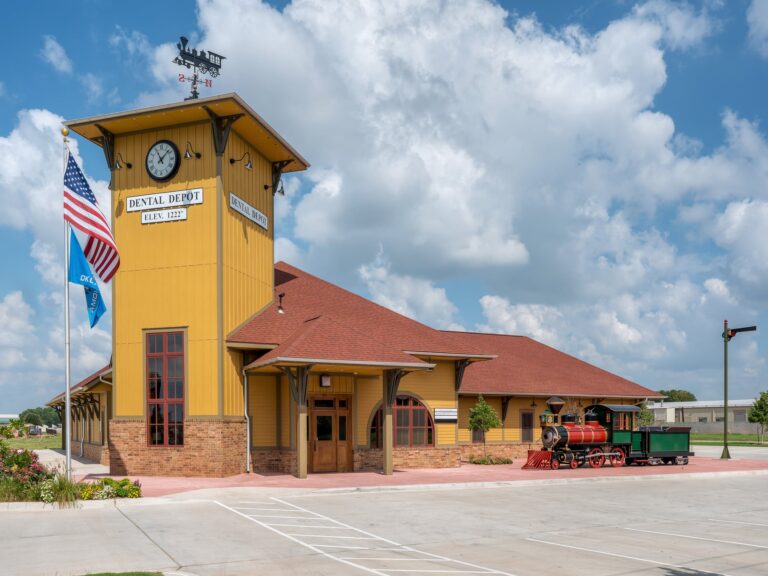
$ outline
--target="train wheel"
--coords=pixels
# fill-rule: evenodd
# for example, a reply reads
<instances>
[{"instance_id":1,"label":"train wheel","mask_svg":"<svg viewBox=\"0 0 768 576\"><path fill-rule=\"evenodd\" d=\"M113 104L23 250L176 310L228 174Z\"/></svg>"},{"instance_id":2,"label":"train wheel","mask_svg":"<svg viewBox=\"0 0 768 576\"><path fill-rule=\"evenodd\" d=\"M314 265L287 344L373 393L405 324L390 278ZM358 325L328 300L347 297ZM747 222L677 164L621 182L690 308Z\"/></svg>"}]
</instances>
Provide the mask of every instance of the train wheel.
<instances>
[{"instance_id":1,"label":"train wheel","mask_svg":"<svg viewBox=\"0 0 768 576\"><path fill-rule=\"evenodd\" d=\"M605 457L601 448L593 448L589 453L589 457L588 461L590 466L593 468L599 468L603 466L605 462Z\"/></svg>"},{"instance_id":2,"label":"train wheel","mask_svg":"<svg viewBox=\"0 0 768 576\"><path fill-rule=\"evenodd\" d=\"M610 455L609 459L611 466L616 467L620 467L624 465L626 457L622 448L614 447L610 450L616 455Z\"/></svg>"},{"instance_id":3,"label":"train wheel","mask_svg":"<svg viewBox=\"0 0 768 576\"><path fill-rule=\"evenodd\" d=\"M569 465L571 469L575 469L578 468L579 464L578 458L576 458L575 456L570 460Z\"/></svg>"},{"instance_id":4,"label":"train wheel","mask_svg":"<svg viewBox=\"0 0 768 576\"><path fill-rule=\"evenodd\" d=\"M556 459L552 459L550 464L551 468L551 469L555 470L559 469L560 465L560 462Z\"/></svg>"}]
</instances>

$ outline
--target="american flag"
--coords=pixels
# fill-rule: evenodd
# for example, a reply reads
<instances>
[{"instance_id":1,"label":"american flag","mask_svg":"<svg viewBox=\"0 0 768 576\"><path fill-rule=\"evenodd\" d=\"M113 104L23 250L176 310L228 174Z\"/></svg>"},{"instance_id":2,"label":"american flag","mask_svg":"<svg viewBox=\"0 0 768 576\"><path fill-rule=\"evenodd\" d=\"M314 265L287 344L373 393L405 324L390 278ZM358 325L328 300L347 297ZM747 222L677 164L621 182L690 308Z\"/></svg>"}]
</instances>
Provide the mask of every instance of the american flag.
<instances>
[{"instance_id":1,"label":"american flag","mask_svg":"<svg viewBox=\"0 0 768 576\"><path fill-rule=\"evenodd\" d=\"M118 251L108 222L100 210L96 199L74 158L70 152L64 177L64 217L72 226L89 236L84 252L87 259L100 279L104 282L109 282L117 271L120 261Z\"/></svg>"}]
</instances>

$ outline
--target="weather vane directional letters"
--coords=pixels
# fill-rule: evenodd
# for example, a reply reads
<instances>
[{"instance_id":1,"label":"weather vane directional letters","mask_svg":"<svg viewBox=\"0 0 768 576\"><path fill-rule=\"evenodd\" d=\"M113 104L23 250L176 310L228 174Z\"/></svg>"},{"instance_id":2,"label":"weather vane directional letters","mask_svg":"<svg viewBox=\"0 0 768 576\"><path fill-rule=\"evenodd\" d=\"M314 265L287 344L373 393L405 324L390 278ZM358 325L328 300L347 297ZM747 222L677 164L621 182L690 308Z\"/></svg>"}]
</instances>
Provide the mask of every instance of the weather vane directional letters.
<instances>
[{"instance_id":1,"label":"weather vane directional letters","mask_svg":"<svg viewBox=\"0 0 768 576\"><path fill-rule=\"evenodd\" d=\"M198 72L201 74L208 74L214 78L218 76L220 72L222 61L225 57L210 51L198 50L188 47L189 40L185 37L181 36L177 46L179 53L172 62L188 69L192 68L193 72L192 76L188 76L181 72L178 77L179 82L191 82L191 95L184 100L196 99L200 96L197 89L199 79ZM212 87L213 83L212 79L204 79L204 85L208 88Z\"/></svg>"}]
</instances>

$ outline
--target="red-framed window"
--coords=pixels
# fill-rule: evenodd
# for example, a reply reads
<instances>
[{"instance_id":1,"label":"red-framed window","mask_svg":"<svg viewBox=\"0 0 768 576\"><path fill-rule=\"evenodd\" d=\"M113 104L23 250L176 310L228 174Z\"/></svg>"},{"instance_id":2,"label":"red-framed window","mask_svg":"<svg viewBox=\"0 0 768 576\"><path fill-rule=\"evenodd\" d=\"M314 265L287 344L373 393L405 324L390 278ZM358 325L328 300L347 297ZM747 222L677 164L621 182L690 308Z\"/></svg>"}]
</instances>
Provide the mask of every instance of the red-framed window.
<instances>
[{"instance_id":1,"label":"red-framed window","mask_svg":"<svg viewBox=\"0 0 768 576\"><path fill-rule=\"evenodd\" d=\"M393 442L395 447L407 447L430 446L434 445L434 424L429 410L414 397L404 395L397 396L393 410L393 417L394 433ZM370 447L382 448L382 409L380 408L375 414L370 427Z\"/></svg>"},{"instance_id":2,"label":"red-framed window","mask_svg":"<svg viewBox=\"0 0 768 576\"><path fill-rule=\"evenodd\" d=\"M475 429L477 430L472 430L472 442L475 443L484 443L485 433L482 429Z\"/></svg>"},{"instance_id":3,"label":"red-framed window","mask_svg":"<svg viewBox=\"0 0 768 576\"><path fill-rule=\"evenodd\" d=\"M148 445L153 446L184 446L184 332L158 332L146 334L146 360Z\"/></svg>"}]
</instances>

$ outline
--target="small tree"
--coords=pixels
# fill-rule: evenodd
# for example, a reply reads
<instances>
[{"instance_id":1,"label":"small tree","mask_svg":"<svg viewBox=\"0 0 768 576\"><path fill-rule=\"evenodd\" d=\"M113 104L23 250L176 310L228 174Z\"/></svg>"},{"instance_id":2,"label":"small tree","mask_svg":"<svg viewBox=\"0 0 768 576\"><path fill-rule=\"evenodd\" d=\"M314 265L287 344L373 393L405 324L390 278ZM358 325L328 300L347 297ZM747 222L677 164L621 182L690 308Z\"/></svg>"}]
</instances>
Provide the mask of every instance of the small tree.
<instances>
[{"instance_id":1,"label":"small tree","mask_svg":"<svg viewBox=\"0 0 768 576\"><path fill-rule=\"evenodd\" d=\"M638 422L640 426L650 426L654 424L655 418L654 412L648 408L646 403L644 401L640 406L640 411L638 415Z\"/></svg>"},{"instance_id":2,"label":"small tree","mask_svg":"<svg viewBox=\"0 0 768 576\"><path fill-rule=\"evenodd\" d=\"M659 390L659 393L666 397L666 401L671 402L685 402L696 401L696 396L692 393L686 390L678 389L672 389L668 390Z\"/></svg>"},{"instance_id":3,"label":"small tree","mask_svg":"<svg viewBox=\"0 0 768 576\"><path fill-rule=\"evenodd\" d=\"M483 434L484 456L487 459L486 433L492 428L497 428L501 426L501 422L499 417L491 406L487 404L482 395L480 395L475 406L470 409L469 414L469 427L471 431L482 430Z\"/></svg>"},{"instance_id":4,"label":"small tree","mask_svg":"<svg viewBox=\"0 0 768 576\"><path fill-rule=\"evenodd\" d=\"M20 419L26 424L37 426L43 426L43 420L38 412L31 410L26 410L20 415Z\"/></svg>"},{"instance_id":5,"label":"small tree","mask_svg":"<svg viewBox=\"0 0 768 576\"><path fill-rule=\"evenodd\" d=\"M758 424L759 434L759 442L762 443L766 428L768 428L768 392L761 392L759 397L754 402L748 416L748 422Z\"/></svg>"}]
</instances>

